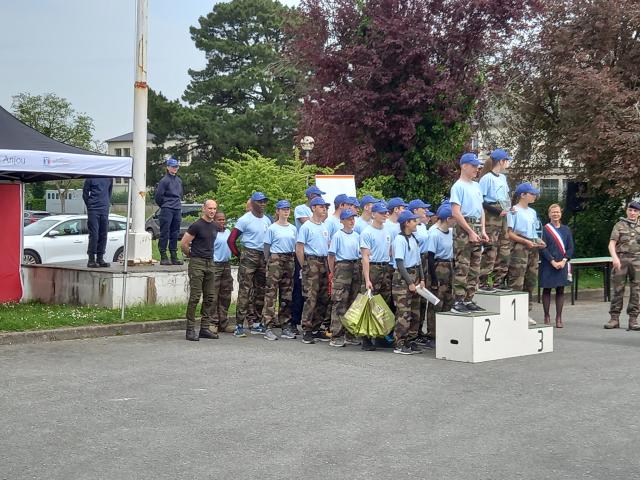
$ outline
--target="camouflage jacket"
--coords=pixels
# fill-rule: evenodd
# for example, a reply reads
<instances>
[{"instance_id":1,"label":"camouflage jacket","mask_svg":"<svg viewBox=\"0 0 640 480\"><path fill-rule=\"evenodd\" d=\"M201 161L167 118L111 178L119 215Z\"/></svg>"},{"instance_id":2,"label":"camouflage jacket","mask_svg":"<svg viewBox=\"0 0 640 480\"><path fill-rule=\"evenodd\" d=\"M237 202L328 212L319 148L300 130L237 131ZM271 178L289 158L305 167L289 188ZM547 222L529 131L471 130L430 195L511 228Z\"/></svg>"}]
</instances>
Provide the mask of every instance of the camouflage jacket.
<instances>
[{"instance_id":1,"label":"camouflage jacket","mask_svg":"<svg viewBox=\"0 0 640 480\"><path fill-rule=\"evenodd\" d=\"M636 222L632 222L625 218L621 218L614 226L609 240L616 240L616 252L618 255L631 254L640 254L640 225Z\"/></svg>"}]
</instances>

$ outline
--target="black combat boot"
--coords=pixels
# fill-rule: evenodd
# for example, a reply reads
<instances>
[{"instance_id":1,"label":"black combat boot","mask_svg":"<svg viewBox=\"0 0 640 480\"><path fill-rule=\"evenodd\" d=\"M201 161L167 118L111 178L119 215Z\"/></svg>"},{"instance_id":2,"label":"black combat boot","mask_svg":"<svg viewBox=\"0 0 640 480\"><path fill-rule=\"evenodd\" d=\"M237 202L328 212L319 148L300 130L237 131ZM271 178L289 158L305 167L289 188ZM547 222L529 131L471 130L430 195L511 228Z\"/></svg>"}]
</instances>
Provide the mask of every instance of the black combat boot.
<instances>
[{"instance_id":1,"label":"black combat boot","mask_svg":"<svg viewBox=\"0 0 640 480\"><path fill-rule=\"evenodd\" d=\"M161 257L160 264L163 265L172 265L171 260L169 260L167 256L166 251L162 252L160 252L160 259Z\"/></svg>"},{"instance_id":2,"label":"black combat boot","mask_svg":"<svg viewBox=\"0 0 640 480\"><path fill-rule=\"evenodd\" d=\"M171 264L174 265L183 265L183 261L179 260L177 256L177 252L176 251L172 251L171 254Z\"/></svg>"},{"instance_id":3,"label":"black combat boot","mask_svg":"<svg viewBox=\"0 0 640 480\"><path fill-rule=\"evenodd\" d=\"M99 267L104 268L110 267L110 263L106 262L105 261L103 255L99 254L98 253L96 263L97 263Z\"/></svg>"},{"instance_id":4,"label":"black combat boot","mask_svg":"<svg viewBox=\"0 0 640 480\"><path fill-rule=\"evenodd\" d=\"M218 339L219 335L216 333L207 328L201 328L199 332L199 338L212 339Z\"/></svg>"},{"instance_id":5,"label":"black combat boot","mask_svg":"<svg viewBox=\"0 0 640 480\"><path fill-rule=\"evenodd\" d=\"M97 262L96 263L95 255L93 254L89 254L89 259L87 265L88 268L98 268L99 266Z\"/></svg>"},{"instance_id":6,"label":"black combat boot","mask_svg":"<svg viewBox=\"0 0 640 480\"><path fill-rule=\"evenodd\" d=\"M199 337L197 333L196 335L195 329L187 329L186 332L186 340L191 341L199 341Z\"/></svg>"}]
</instances>

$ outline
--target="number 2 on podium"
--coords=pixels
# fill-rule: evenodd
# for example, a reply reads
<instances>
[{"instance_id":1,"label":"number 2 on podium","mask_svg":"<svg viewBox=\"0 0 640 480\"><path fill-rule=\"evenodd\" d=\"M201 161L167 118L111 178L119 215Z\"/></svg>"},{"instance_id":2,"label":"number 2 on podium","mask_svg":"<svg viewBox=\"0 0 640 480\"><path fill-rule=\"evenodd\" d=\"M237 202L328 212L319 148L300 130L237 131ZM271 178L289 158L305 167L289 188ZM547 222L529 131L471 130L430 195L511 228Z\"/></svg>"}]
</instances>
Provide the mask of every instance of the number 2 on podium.
<instances>
[{"instance_id":1,"label":"number 2 on podium","mask_svg":"<svg viewBox=\"0 0 640 480\"><path fill-rule=\"evenodd\" d=\"M487 326L485 334L485 339L484 337L485 342L488 342L492 340L488 337L488 333L491 325L491 320L487 318L485 321L487 324Z\"/></svg>"}]
</instances>

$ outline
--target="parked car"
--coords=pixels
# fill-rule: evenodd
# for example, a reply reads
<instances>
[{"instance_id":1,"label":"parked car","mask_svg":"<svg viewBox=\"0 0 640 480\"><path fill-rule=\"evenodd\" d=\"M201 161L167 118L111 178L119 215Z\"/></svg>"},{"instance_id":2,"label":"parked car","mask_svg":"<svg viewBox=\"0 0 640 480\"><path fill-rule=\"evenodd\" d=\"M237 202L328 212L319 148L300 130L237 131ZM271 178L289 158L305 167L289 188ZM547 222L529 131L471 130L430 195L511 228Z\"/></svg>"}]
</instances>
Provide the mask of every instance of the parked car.
<instances>
[{"instance_id":1,"label":"parked car","mask_svg":"<svg viewBox=\"0 0 640 480\"><path fill-rule=\"evenodd\" d=\"M25 210L23 220L23 225L26 226L48 216L53 215L50 213L45 211Z\"/></svg>"},{"instance_id":2,"label":"parked car","mask_svg":"<svg viewBox=\"0 0 640 480\"><path fill-rule=\"evenodd\" d=\"M202 204L186 203L182 203L182 218L179 235L180 239L193 221L187 217L199 217L202 213ZM153 215L146 220L145 226L145 230L151 234L153 239L158 239L160 235L159 214L161 209L157 209Z\"/></svg>"},{"instance_id":3,"label":"parked car","mask_svg":"<svg viewBox=\"0 0 640 480\"><path fill-rule=\"evenodd\" d=\"M24 227L23 250L23 264L46 264L87 260L88 236L87 215L51 215ZM110 215L105 257L105 261L121 262L124 258L124 248L127 219L119 215Z\"/></svg>"}]
</instances>

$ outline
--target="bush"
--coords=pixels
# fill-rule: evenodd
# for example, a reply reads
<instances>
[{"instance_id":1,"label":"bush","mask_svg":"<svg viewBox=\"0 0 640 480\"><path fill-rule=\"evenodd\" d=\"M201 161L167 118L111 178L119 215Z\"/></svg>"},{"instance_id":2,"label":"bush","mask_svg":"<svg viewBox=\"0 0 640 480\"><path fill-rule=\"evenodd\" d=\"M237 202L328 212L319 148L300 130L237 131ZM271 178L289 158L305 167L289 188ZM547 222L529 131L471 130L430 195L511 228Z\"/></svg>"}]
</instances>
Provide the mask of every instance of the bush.
<instances>
[{"instance_id":1,"label":"bush","mask_svg":"<svg viewBox=\"0 0 640 480\"><path fill-rule=\"evenodd\" d=\"M122 192L116 192L112 194L111 199L111 203L114 204L125 204L125 206L128 202L128 194L127 190Z\"/></svg>"},{"instance_id":2,"label":"bush","mask_svg":"<svg viewBox=\"0 0 640 480\"><path fill-rule=\"evenodd\" d=\"M46 209L46 199L42 198L32 198L30 204L31 210L36 210L45 211Z\"/></svg>"}]
</instances>

